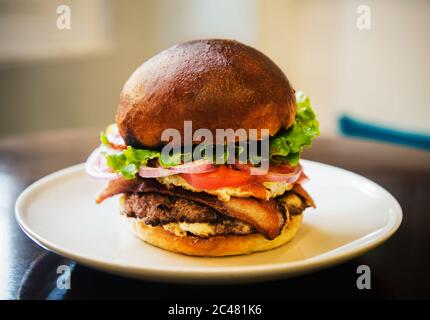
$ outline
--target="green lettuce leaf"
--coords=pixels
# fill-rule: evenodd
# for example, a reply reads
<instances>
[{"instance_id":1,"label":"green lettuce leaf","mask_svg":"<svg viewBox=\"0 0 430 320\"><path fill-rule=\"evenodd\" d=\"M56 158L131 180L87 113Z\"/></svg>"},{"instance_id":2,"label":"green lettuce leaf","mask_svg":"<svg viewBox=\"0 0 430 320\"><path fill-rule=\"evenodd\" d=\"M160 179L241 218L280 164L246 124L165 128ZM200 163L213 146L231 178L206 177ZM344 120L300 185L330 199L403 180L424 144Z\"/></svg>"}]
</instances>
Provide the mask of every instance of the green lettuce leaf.
<instances>
[{"instance_id":1,"label":"green lettuce leaf","mask_svg":"<svg viewBox=\"0 0 430 320\"><path fill-rule=\"evenodd\" d=\"M102 131L100 134L100 140L102 145L109 145L109 141L105 132Z\"/></svg>"},{"instance_id":2,"label":"green lettuce leaf","mask_svg":"<svg viewBox=\"0 0 430 320\"><path fill-rule=\"evenodd\" d=\"M310 99L301 92L296 92L296 102L297 110L296 119L292 127L278 134L270 140L270 160L273 162L285 162L293 166L297 165L302 151L305 146L310 146L315 138L319 135L319 124L310 103Z\"/></svg>"},{"instance_id":3,"label":"green lettuce leaf","mask_svg":"<svg viewBox=\"0 0 430 320\"><path fill-rule=\"evenodd\" d=\"M146 150L136 149L130 146L126 149L119 153L110 155L106 154L107 165L115 171L115 172L120 173L127 179L133 179L138 171L141 165L146 165L149 160L159 157L160 155L159 151L150 150Z\"/></svg>"},{"instance_id":4,"label":"green lettuce leaf","mask_svg":"<svg viewBox=\"0 0 430 320\"><path fill-rule=\"evenodd\" d=\"M160 163L163 167L165 167L176 166L182 163L182 161L184 158L188 158L188 153L186 154L184 154L180 152L175 152L177 153L169 154L160 153L160 159L159 157Z\"/></svg>"}]
</instances>

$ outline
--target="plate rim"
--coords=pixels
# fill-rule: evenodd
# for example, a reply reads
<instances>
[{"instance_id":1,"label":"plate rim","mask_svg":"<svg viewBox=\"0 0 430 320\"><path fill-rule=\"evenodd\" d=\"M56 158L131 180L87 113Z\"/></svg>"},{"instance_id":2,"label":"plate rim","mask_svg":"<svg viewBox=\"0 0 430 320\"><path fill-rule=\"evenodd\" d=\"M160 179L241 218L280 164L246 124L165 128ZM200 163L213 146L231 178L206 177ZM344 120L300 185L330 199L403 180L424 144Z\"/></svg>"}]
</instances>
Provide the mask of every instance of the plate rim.
<instances>
[{"instance_id":1,"label":"plate rim","mask_svg":"<svg viewBox=\"0 0 430 320\"><path fill-rule=\"evenodd\" d=\"M162 266L158 265L154 267L142 266L132 266L119 262L109 262L76 253L56 244L33 231L25 220L25 209L37 193L44 188L59 179L84 173L84 163L71 166L49 174L34 182L22 191L15 202L15 217L18 224L25 234L40 246L48 250L87 266L117 274L130 276L135 278L165 280L180 282L187 280L209 280L226 279L225 275L232 276L229 282L237 282L258 273L260 279L285 277L317 270L344 262L360 255L378 246L390 238L400 227L403 217L403 211L397 199L383 187L367 178L351 171L335 166L309 160L301 160L304 165L308 164L323 166L342 171L347 174L351 174L371 184L384 193L390 200L394 209L390 214L394 221L390 219L383 227L353 241L319 255L303 260L265 265L221 266L189 266L183 269L173 266ZM363 239L374 233L378 233L377 238ZM351 245L353 247L346 250L338 250ZM354 247L354 242L361 242ZM221 257L225 260L230 257ZM254 278L254 282L259 280ZM192 257L198 259L200 257Z\"/></svg>"}]
</instances>

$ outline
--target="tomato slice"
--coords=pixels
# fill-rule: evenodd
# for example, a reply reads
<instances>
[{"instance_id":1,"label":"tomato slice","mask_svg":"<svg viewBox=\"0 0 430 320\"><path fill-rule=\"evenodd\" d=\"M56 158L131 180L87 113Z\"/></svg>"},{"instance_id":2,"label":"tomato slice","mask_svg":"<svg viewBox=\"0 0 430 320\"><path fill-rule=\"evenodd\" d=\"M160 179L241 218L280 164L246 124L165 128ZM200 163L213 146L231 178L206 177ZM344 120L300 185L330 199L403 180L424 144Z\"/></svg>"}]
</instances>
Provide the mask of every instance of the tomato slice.
<instances>
[{"instance_id":1,"label":"tomato slice","mask_svg":"<svg viewBox=\"0 0 430 320\"><path fill-rule=\"evenodd\" d=\"M185 174L184 172L181 176L191 185L195 188L200 189L205 189L209 190L213 189L217 189L225 187L236 187L244 185L250 182L252 178L249 172L241 171L234 170L228 167L223 165L212 171L204 173Z\"/></svg>"}]
</instances>

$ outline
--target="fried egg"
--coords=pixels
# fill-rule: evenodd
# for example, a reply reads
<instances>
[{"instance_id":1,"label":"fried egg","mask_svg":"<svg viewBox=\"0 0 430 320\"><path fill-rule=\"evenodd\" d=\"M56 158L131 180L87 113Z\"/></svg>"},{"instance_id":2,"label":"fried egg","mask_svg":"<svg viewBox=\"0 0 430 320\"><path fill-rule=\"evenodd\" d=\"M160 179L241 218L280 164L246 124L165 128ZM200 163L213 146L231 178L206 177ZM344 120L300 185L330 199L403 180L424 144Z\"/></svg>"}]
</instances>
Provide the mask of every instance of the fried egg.
<instances>
[{"instance_id":1,"label":"fried egg","mask_svg":"<svg viewBox=\"0 0 430 320\"><path fill-rule=\"evenodd\" d=\"M169 176L157 178L159 182L169 187L177 186L195 192L205 192L212 195L216 195L221 201L229 201L231 197L238 197L240 198L253 197L266 200L276 197L285 193L293 188L293 184L284 182L269 182L249 184L237 187L225 187L211 190L205 189L199 189L195 188L179 175L173 175Z\"/></svg>"}]
</instances>

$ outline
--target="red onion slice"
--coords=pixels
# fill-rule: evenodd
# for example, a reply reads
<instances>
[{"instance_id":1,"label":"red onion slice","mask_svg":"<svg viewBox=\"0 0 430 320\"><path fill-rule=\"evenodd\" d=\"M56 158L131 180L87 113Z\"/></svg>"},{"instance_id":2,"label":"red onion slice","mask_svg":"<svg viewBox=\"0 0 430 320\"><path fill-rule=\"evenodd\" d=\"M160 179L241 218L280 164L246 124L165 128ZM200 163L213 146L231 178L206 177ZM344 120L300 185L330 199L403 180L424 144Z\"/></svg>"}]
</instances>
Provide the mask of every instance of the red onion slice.
<instances>
[{"instance_id":1,"label":"red onion slice","mask_svg":"<svg viewBox=\"0 0 430 320\"><path fill-rule=\"evenodd\" d=\"M113 173L111 169L107 166L105 157L102 153L102 151L100 148L96 148L90 155L87 160L85 164L85 169L87 174L95 178L104 179L113 179L119 177L119 174Z\"/></svg>"},{"instance_id":2,"label":"red onion slice","mask_svg":"<svg viewBox=\"0 0 430 320\"><path fill-rule=\"evenodd\" d=\"M158 167L151 167L141 166L139 169L139 176L146 178L153 178L167 176L182 173L200 173L212 171L216 168L210 161L205 160L201 159L196 161L191 162L176 166L166 168Z\"/></svg>"},{"instance_id":3,"label":"red onion slice","mask_svg":"<svg viewBox=\"0 0 430 320\"><path fill-rule=\"evenodd\" d=\"M212 164L213 163L207 160L201 159L191 162L189 162L176 166L169 167L168 170L172 171L176 173L200 173L209 172L215 170L216 166Z\"/></svg>"},{"instance_id":4,"label":"red onion slice","mask_svg":"<svg viewBox=\"0 0 430 320\"><path fill-rule=\"evenodd\" d=\"M269 170L266 174L263 169L257 167L253 167L246 164L235 164L232 166L242 171L248 172L252 175L257 176L257 179L263 182L271 182L275 181L282 182L293 183L297 181L302 171L302 168L300 164L297 165L291 173L283 173L271 172L269 167Z\"/></svg>"},{"instance_id":5,"label":"red onion slice","mask_svg":"<svg viewBox=\"0 0 430 320\"><path fill-rule=\"evenodd\" d=\"M110 144L114 146L122 147L126 147L126 145L122 137L118 134L106 134L106 136Z\"/></svg>"},{"instance_id":6,"label":"red onion slice","mask_svg":"<svg viewBox=\"0 0 430 320\"><path fill-rule=\"evenodd\" d=\"M301 165L299 164L295 167L293 172L287 174L272 172L269 171L268 173L260 177L259 176L259 180L266 182L280 182L295 183L298 179L302 171L303 170Z\"/></svg>"},{"instance_id":7,"label":"red onion slice","mask_svg":"<svg viewBox=\"0 0 430 320\"><path fill-rule=\"evenodd\" d=\"M144 178L154 178L168 176L176 174L176 173L168 169L157 167L153 167L141 166L138 172L139 176L143 177Z\"/></svg>"}]
</instances>

